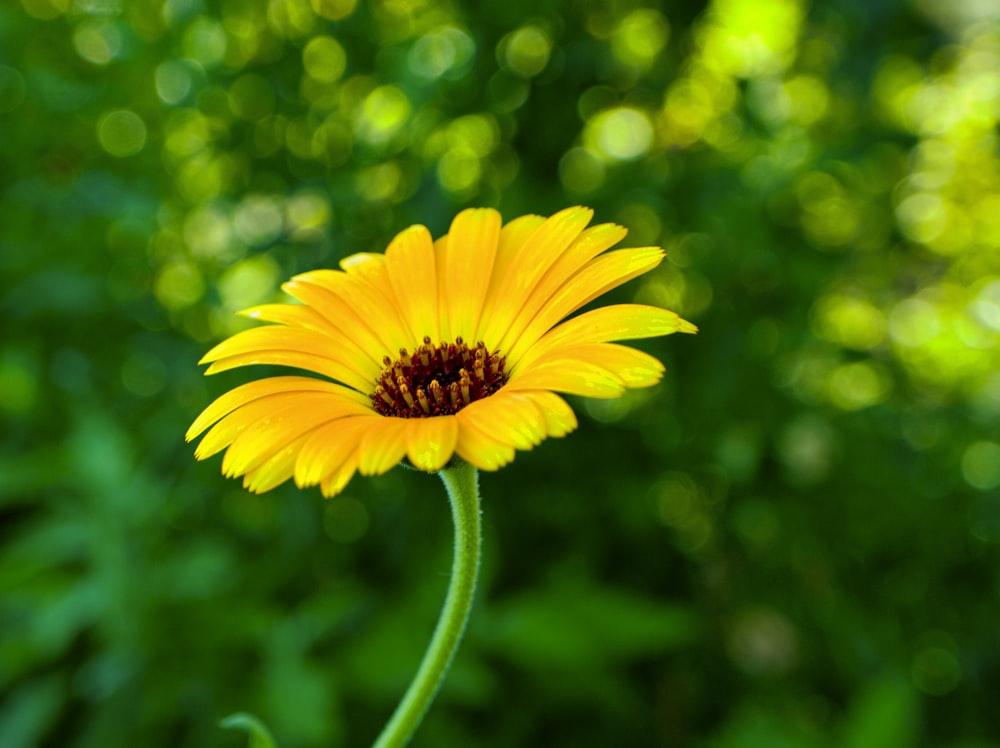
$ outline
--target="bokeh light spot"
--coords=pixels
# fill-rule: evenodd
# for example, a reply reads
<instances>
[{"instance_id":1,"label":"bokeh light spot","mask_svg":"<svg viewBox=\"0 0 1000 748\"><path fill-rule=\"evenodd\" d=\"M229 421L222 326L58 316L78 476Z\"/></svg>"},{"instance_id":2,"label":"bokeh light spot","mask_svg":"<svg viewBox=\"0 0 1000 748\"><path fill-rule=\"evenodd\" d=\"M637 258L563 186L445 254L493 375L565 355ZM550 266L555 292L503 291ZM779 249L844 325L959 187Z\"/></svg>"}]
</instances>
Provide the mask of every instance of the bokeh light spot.
<instances>
[{"instance_id":1,"label":"bokeh light spot","mask_svg":"<svg viewBox=\"0 0 1000 748\"><path fill-rule=\"evenodd\" d=\"M356 125L355 131L358 137L372 143L382 143L392 138L401 128L411 113L411 106L408 98L397 86L385 85L374 89L364 100Z\"/></svg>"},{"instance_id":2,"label":"bokeh light spot","mask_svg":"<svg viewBox=\"0 0 1000 748\"><path fill-rule=\"evenodd\" d=\"M286 205L286 222L290 230L291 237L300 241L313 240L322 235L331 220L332 214L330 204L326 196L320 192L309 190L304 190L290 197Z\"/></svg>"},{"instance_id":3,"label":"bokeh light spot","mask_svg":"<svg viewBox=\"0 0 1000 748\"><path fill-rule=\"evenodd\" d=\"M892 390L892 380L884 368L872 361L862 361L839 366L832 371L827 381L829 397L836 406L844 410L853 411L868 407L886 401Z\"/></svg>"},{"instance_id":4,"label":"bokeh light spot","mask_svg":"<svg viewBox=\"0 0 1000 748\"><path fill-rule=\"evenodd\" d=\"M358 172L356 179L357 190L367 201L378 202L389 200L397 193L402 181L402 173L398 163L393 161L373 166Z\"/></svg>"},{"instance_id":5,"label":"bokeh light spot","mask_svg":"<svg viewBox=\"0 0 1000 748\"><path fill-rule=\"evenodd\" d=\"M447 138L451 147L459 147L480 158L487 156L495 149L499 142L500 137L499 128L492 116L485 114L476 114L457 118L451 122L447 129Z\"/></svg>"},{"instance_id":6,"label":"bokeh light spot","mask_svg":"<svg viewBox=\"0 0 1000 748\"><path fill-rule=\"evenodd\" d=\"M303 51L303 65L308 75L319 82L330 83L340 79L346 69L347 59L344 49L337 40L329 36L318 36L310 40L306 45Z\"/></svg>"},{"instance_id":7,"label":"bokeh light spot","mask_svg":"<svg viewBox=\"0 0 1000 748\"><path fill-rule=\"evenodd\" d=\"M784 93L786 97L790 116L793 120L803 125L811 125L823 119L828 113L830 102L830 93L824 81L816 77L807 75L800 75L791 79L784 84Z\"/></svg>"},{"instance_id":8,"label":"bokeh light spot","mask_svg":"<svg viewBox=\"0 0 1000 748\"><path fill-rule=\"evenodd\" d=\"M980 291L976 299L971 306L971 310L976 319L992 330L1000 332L1000 280L993 280L985 285Z\"/></svg>"},{"instance_id":9,"label":"bokeh light spot","mask_svg":"<svg viewBox=\"0 0 1000 748\"><path fill-rule=\"evenodd\" d=\"M468 65L475 53L475 43L466 31L453 26L448 26L426 34L418 39L410 50L408 57L408 65L415 74L426 79L435 79L443 75L462 70Z\"/></svg>"},{"instance_id":10,"label":"bokeh light spot","mask_svg":"<svg viewBox=\"0 0 1000 748\"><path fill-rule=\"evenodd\" d=\"M147 130L144 121L136 114L129 110L115 110L104 114L98 121L98 137L102 147L110 154L117 157L125 157L133 155L141 151L145 146L147 135Z\"/></svg>"},{"instance_id":11,"label":"bokeh light spot","mask_svg":"<svg viewBox=\"0 0 1000 748\"><path fill-rule=\"evenodd\" d=\"M75 28L73 35L73 47L81 57L91 63L100 66L107 65L120 54L122 46L122 35L117 26L103 22L84 22Z\"/></svg>"},{"instance_id":12,"label":"bokeh light spot","mask_svg":"<svg viewBox=\"0 0 1000 748\"><path fill-rule=\"evenodd\" d=\"M194 257L204 259L224 259L231 245L231 228L229 220L222 210L214 206L208 205L195 209L188 214L183 225L183 236L190 253Z\"/></svg>"},{"instance_id":13,"label":"bokeh light spot","mask_svg":"<svg viewBox=\"0 0 1000 748\"><path fill-rule=\"evenodd\" d=\"M835 454L834 432L826 421L818 416L804 413L788 424L779 436L777 445L778 455L793 483L801 485L812 485L823 479L832 467Z\"/></svg>"},{"instance_id":14,"label":"bokeh light spot","mask_svg":"<svg viewBox=\"0 0 1000 748\"><path fill-rule=\"evenodd\" d=\"M774 609L762 608L743 611L734 618L730 625L726 640L727 650L731 659L744 670L755 675L777 675L790 670L798 661L800 648L796 629L786 616Z\"/></svg>"},{"instance_id":15,"label":"bokeh light spot","mask_svg":"<svg viewBox=\"0 0 1000 748\"><path fill-rule=\"evenodd\" d=\"M501 61L507 69L516 74L526 78L531 78L542 72L548 63L551 47L551 42L547 34L541 29L535 26L525 26L510 34L503 39L500 44Z\"/></svg>"},{"instance_id":16,"label":"bokeh light spot","mask_svg":"<svg viewBox=\"0 0 1000 748\"><path fill-rule=\"evenodd\" d=\"M185 57L195 60L206 68L213 67L222 61L226 53L227 47L227 36L222 24L207 17L202 16L196 19L187 29L183 36L182 47Z\"/></svg>"},{"instance_id":17,"label":"bokeh light spot","mask_svg":"<svg viewBox=\"0 0 1000 748\"><path fill-rule=\"evenodd\" d=\"M243 260L228 268L218 280L218 290L224 307L232 313L269 300L273 297L276 291L281 270L276 261L267 254L261 254Z\"/></svg>"},{"instance_id":18,"label":"bokeh light spot","mask_svg":"<svg viewBox=\"0 0 1000 748\"><path fill-rule=\"evenodd\" d=\"M710 23L701 30L700 39L703 60L715 69L727 74L750 78L781 72L792 63L804 11L797 0L773 0L764 4L751 0L717 0L711 5Z\"/></svg>"},{"instance_id":19,"label":"bokeh light spot","mask_svg":"<svg viewBox=\"0 0 1000 748\"><path fill-rule=\"evenodd\" d=\"M887 324L885 316L882 311L868 301L845 294L830 294L820 298L813 310L813 328L818 336L830 341L855 350L869 350L875 347L885 339Z\"/></svg>"},{"instance_id":20,"label":"bokeh light spot","mask_svg":"<svg viewBox=\"0 0 1000 748\"><path fill-rule=\"evenodd\" d=\"M659 11L649 8L643 8L632 11L621 20L611 39L612 52L618 60L625 64L644 70L650 67L667 43L669 36L669 25L666 19Z\"/></svg>"},{"instance_id":21,"label":"bokeh light spot","mask_svg":"<svg viewBox=\"0 0 1000 748\"><path fill-rule=\"evenodd\" d=\"M198 302L204 294L205 286L203 278L197 267L192 263L184 261L176 261L167 264L162 267L155 280L154 290L158 300L167 310L180 310L191 306Z\"/></svg>"},{"instance_id":22,"label":"bokeh light spot","mask_svg":"<svg viewBox=\"0 0 1000 748\"><path fill-rule=\"evenodd\" d=\"M482 170L480 159L473 153L467 149L459 147L450 149L443 155L438 164L437 172L439 181L444 188L453 193L462 193L475 187L481 178Z\"/></svg>"},{"instance_id":23,"label":"bokeh light spot","mask_svg":"<svg viewBox=\"0 0 1000 748\"><path fill-rule=\"evenodd\" d=\"M298 38L311 33L316 23L316 14L323 5L316 3L318 11L314 12L314 6L310 4L310 0L269 0L267 10L267 16L271 27L278 35L290 39ZM327 12L336 12L338 7L343 5L334 0L323 8Z\"/></svg>"},{"instance_id":24,"label":"bokeh light spot","mask_svg":"<svg viewBox=\"0 0 1000 748\"><path fill-rule=\"evenodd\" d=\"M637 402L634 396L634 391L627 391L625 395L621 397L605 399L588 398L583 401L584 408L588 416L598 422L607 424L618 422L627 416L636 407Z\"/></svg>"},{"instance_id":25,"label":"bokeh light spot","mask_svg":"<svg viewBox=\"0 0 1000 748\"><path fill-rule=\"evenodd\" d=\"M170 60L159 65L155 72L155 83L157 94L164 103L174 105L180 102L189 95L192 89L192 75L187 62L179 60Z\"/></svg>"},{"instance_id":26,"label":"bokeh light spot","mask_svg":"<svg viewBox=\"0 0 1000 748\"><path fill-rule=\"evenodd\" d=\"M665 262L652 273L639 289L635 299L637 303L646 303L673 309L684 316L691 318L695 318L711 306L713 298L713 288L706 277L692 270L682 272L676 267Z\"/></svg>"},{"instance_id":27,"label":"bokeh light spot","mask_svg":"<svg viewBox=\"0 0 1000 748\"><path fill-rule=\"evenodd\" d=\"M21 5L28 14L40 20L51 20L67 12L71 4L71 0L21 0Z\"/></svg>"},{"instance_id":28,"label":"bokeh light spot","mask_svg":"<svg viewBox=\"0 0 1000 748\"><path fill-rule=\"evenodd\" d=\"M933 305L922 299L911 297L900 302L893 307L888 318L888 331L894 342L907 347L918 347L927 343L941 333L943 328L939 313Z\"/></svg>"},{"instance_id":29,"label":"bokeh light spot","mask_svg":"<svg viewBox=\"0 0 1000 748\"><path fill-rule=\"evenodd\" d=\"M354 11L357 4L357 0L311 0L311 6L314 12L321 17L330 20L341 20L351 15Z\"/></svg>"},{"instance_id":30,"label":"bokeh light spot","mask_svg":"<svg viewBox=\"0 0 1000 748\"><path fill-rule=\"evenodd\" d=\"M632 160L645 155L650 149L653 139L653 127L648 115L634 108L622 107L601 112L588 122L584 134L584 140L587 147L610 160Z\"/></svg>"},{"instance_id":31,"label":"bokeh light spot","mask_svg":"<svg viewBox=\"0 0 1000 748\"><path fill-rule=\"evenodd\" d=\"M267 245L279 237L283 229L284 218L281 203L273 197L262 195L250 195L237 206L233 218L233 225L236 235L243 241L252 246L258 246Z\"/></svg>"},{"instance_id":32,"label":"bokeh light spot","mask_svg":"<svg viewBox=\"0 0 1000 748\"><path fill-rule=\"evenodd\" d=\"M967 447L963 454L961 462L961 471L964 479L970 486L983 491L991 490L1000 486L1000 444L990 441L977 441Z\"/></svg>"},{"instance_id":33,"label":"bokeh light spot","mask_svg":"<svg viewBox=\"0 0 1000 748\"><path fill-rule=\"evenodd\" d=\"M203 115L195 110L188 109L177 112L169 120L165 129L166 135L165 147L166 155L173 160L182 160L197 154L205 148L211 138L211 124Z\"/></svg>"},{"instance_id":34,"label":"bokeh light spot","mask_svg":"<svg viewBox=\"0 0 1000 748\"><path fill-rule=\"evenodd\" d=\"M896 213L901 231L909 238L920 243L929 243L941 235L947 224L946 206L940 194L924 192L908 196L899 203Z\"/></svg>"},{"instance_id":35,"label":"bokeh light spot","mask_svg":"<svg viewBox=\"0 0 1000 748\"><path fill-rule=\"evenodd\" d=\"M567 191L581 195L587 194L595 191L602 185L605 179L605 167L603 161L590 150L578 147L571 149L564 154L559 163L559 173L561 182Z\"/></svg>"},{"instance_id":36,"label":"bokeh light spot","mask_svg":"<svg viewBox=\"0 0 1000 748\"><path fill-rule=\"evenodd\" d=\"M657 210L658 206L654 207L644 203L632 202L621 207L616 215L617 222L624 226L628 227L628 237L630 242L638 246L647 245L657 245L661 242L662 224L661 218Z\"/></svg>"}]
</instances>

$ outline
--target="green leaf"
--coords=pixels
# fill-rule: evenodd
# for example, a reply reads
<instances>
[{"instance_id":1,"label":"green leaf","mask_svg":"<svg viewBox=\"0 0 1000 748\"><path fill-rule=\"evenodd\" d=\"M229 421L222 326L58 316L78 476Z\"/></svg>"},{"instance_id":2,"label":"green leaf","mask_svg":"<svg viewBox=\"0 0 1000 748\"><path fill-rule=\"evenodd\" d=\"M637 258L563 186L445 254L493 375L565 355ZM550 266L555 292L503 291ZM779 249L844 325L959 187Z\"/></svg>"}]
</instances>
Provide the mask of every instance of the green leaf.
<instances>
[{"instance_id":1,"label":"green leaf","mask_svg":"<svg viewBox=\"0 0 1000 748\"><path fill-rule=\"evenodd\" d=\"M241 712L229 716L220 721L220 726L227 729L244 729L250 736L250 741L247 748L277 748L277 743L266 726L257 718L250 714Z\"/></svg>"}]
</instances>

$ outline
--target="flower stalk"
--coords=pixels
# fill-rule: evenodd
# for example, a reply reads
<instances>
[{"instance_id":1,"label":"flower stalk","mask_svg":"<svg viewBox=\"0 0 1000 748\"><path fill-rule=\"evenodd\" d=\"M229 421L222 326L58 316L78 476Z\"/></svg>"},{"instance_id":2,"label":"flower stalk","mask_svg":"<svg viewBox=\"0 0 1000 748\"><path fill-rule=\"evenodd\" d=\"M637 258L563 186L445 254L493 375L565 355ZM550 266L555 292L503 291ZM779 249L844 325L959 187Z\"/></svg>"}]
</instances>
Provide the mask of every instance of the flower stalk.
<instances>
[{"instance_id":1,"label":"flower stalk","mask_svg":"<svg viewBox=\"0 0 1000 748\"><path fill-rule=\"evenodd\" d=\"M408 743L436 695L462 638L473 600L478 575L481 552L480 498L478 487L478 470L472 465L463 462L443 469L439 473L445 485L450 502L454 527L454 551L451 577L444 605L431 641L418 670L406 693L375 743L373 748L400 748Z\"/></svg>"}]
</instances>

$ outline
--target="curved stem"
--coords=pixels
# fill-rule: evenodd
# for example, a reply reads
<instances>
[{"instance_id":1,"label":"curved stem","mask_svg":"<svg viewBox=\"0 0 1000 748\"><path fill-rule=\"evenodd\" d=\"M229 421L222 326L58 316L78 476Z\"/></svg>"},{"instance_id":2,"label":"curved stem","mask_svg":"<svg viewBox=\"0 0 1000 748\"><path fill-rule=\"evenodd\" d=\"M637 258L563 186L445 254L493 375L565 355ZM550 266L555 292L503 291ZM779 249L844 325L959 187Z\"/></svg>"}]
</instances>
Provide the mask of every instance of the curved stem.
<instances>
[{"instance_id":1,"label":"curved stem","mask_svg":"<svg viewBox=\"0 0 1000 748\"><path fill-rule=\"evenodd\" d=\"M443 469L440 473L449 497L454 525L454 553L451 578L445 602L433 636L415 677L390 720L374 744L375 748L396 748L405 746L417 728L439 689L461 640L473 599L479 567L481 539L480 514L480 499L478 489L478 473L475 466L464 464Z\"/></svg>"}]
</instances>

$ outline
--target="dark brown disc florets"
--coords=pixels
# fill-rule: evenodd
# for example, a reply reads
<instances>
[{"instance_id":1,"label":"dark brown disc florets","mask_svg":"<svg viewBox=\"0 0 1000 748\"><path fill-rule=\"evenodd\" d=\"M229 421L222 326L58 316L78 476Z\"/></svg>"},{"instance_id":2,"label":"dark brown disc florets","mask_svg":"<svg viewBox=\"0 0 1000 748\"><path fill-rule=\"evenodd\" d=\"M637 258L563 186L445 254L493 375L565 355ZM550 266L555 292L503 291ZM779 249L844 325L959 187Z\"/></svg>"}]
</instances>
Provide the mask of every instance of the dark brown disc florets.
<instances>
[{"instance_id":1,"label":"dark brown disc florets","mask_svg":"<svg viewBox=\"0 0 1000 748\"><path fill-rule=\"evenodd\" d=\"M383 362L384 366L376 381L376 387L370 396L374 409L381 415L409 418L454 414L473 401L485 398L500 389L507 381L505 357L495 352L490 352L481 341L471 348L459 337L453 343L443 342L434 345L429 336L425 336L422 344L411 354L402 348L396 361L385 355Z\"/></svg>"}]
</instances>

